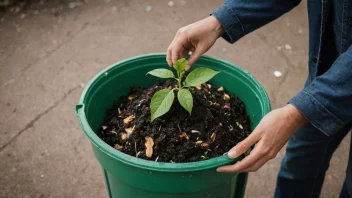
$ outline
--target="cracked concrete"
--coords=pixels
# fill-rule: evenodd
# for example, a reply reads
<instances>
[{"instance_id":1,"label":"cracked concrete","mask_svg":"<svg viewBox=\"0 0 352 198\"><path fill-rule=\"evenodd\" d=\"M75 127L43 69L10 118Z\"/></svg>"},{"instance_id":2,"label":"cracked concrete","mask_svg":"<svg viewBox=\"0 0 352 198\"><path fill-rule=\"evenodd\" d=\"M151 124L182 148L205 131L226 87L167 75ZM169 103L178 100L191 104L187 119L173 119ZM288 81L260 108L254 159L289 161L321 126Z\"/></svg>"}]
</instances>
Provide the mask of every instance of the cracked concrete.
<instances>
[{"instance_id":1,"label":"cracked concrete","mask_svg":"<svg viewBox=\"0 0 352 198\"><path fill-rule=\"evenodd\" d=\"M100 168L91 151L90 143L80 129L74 110L84 85L98 72L113 63L137 55L156 52L165 52L178 28L208 16L212 10L221 5L222 1L188 1L174 0L174 7L169 7L167 2L152 0L145 2L134 0L89 1L73 9L66 8L58 15L43 13L23 19L10 15L0 24L0 107L0 171L0 197L103 197L107 196ZM306 2L302 2L296 9L255 32L251 33L232 46L220 39L207 54L229 61L242 67L256 77L268 91L273 108L281 107L303 87L307 74L308 35ZM275 185L276 176L284 150L276 157L255 173L250 174L247 186L246 198L272 197ZM342 143L334 155L326 179L321 197L337 197L344 177L349 146L349 135ZM283 73L282 78L277 78L272 74L276 69ZM152 5L152 10L147 13L145 9L147 5ZM284 45L290 45L292 49L286 49Z\"/></svg>"},{"instance_id":2,"label":"cracked concrete","mask_svg":"<svg viewBox=\"0 0 352 198\"><path fill-rule=\"evenodd\" d=\"M78 86L66 91L68 92L64 94L62 98L61 98L52 105L47 109L39 114L32 120L22 129L15 133L16 134L1 147L0 148L0 152L2 151L17 138L24 132L30 128L41 118L47 114L52 110L57 107L60 103L61 102L66 99L66 97L74 91L81 87L79 86Z\"/></svg>"}]
</instances>

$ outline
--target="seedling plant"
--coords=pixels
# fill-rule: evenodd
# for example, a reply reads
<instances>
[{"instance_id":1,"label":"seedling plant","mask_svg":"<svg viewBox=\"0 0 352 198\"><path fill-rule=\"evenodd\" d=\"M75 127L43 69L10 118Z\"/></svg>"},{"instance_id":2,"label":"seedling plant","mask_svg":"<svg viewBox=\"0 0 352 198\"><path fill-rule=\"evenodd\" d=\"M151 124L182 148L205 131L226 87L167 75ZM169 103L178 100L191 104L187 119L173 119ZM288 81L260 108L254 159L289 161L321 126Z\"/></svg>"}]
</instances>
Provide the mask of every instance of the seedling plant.
<instances>
[{"instance_id":1,"label":"seedling plant","mask_svg":"<svg viewBox=\"0 0 352 198\"><path fill-rule=\"evenodd\" d=\"M155 69L147 73L148 74L161 78L174 78L177 82L177 87L172 89L163 89L159 91L154 94L151 100L150 106L151 116L151 121L152 121L168 112L173 104L175 97L174 91L177 91L177 98L181 106L191 114L193 106L193 99L192 95L190 91L194 87L205 83L214 77L218 72L211 69L202 67L194 69L193 71L188 74L184 81L182 80L185 73L185 69L188 64L187 59L183 58L177 61L173 66L177 74L176 78L172 71L168 69Z\"/></svg>"}]
</instances>

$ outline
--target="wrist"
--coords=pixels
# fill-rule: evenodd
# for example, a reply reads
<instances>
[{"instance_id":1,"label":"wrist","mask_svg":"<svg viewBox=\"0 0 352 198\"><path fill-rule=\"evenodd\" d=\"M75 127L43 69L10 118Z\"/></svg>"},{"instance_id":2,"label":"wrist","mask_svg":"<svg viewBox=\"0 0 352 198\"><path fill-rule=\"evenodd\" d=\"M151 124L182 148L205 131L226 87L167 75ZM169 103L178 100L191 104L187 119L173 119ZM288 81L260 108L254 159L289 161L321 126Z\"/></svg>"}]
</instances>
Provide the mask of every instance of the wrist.
<instances>
[{"instance_id":1,"label":"wrist","mask_svg":"<svg viewBox=\"0 0 352 198\"><path fill-rule=\"evenodd\" d=\"M222 35L223 35L225 31L221 24L216 18L216 17L212 15L213 16L209 16L208 19L210 22L212 29L212 31L216 34L218 38Z\"/></svg>"},{"instance_id":2,"label":"wrist","mask_svg":"<svg viewBox=\"0 0 352 198\"><path fill-rule=\"evenodd\" d=\"M289 104L284 107L286 109L289 118L296 127L297 128L301 127L302 126L308 122L308 121L304 116L296 107L291 104Z\"/></svg>"}]
</instances>

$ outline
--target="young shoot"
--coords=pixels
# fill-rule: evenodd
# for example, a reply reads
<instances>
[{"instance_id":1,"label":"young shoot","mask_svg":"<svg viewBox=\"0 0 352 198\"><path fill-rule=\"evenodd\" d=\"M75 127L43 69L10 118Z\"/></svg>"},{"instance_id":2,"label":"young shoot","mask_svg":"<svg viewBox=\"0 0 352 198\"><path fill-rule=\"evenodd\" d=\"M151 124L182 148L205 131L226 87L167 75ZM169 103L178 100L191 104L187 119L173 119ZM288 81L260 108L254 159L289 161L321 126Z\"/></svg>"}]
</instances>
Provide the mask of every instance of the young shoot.
<instances>
[{"instance_id":1,"label":"young shoot","mask_svg":"<svg viewBox=\"0 0 352 198\"><path fill-rule=\"evenodd\" d=\"M174 78L177 82L177 88L171 89L163 89L159 91L154 94L151 100L150 106L151 114L151 121L163 115L169 111L173 103L175 97L174 92L176 90L178 91L177 98L182 107L186 110L191 114L193 106L193 98L191 93L189 89L202 84L208 81L220 72L218 72L211 69L202 67L194 69L193 71L189 73L183 83L182 78L185 72L185 69L188 63L186 59L182 58L177 61L173 66L177 73L177 78L171 70L167 69L156 69L146 73L160 78Z\"/></svg>"}]
</instances>

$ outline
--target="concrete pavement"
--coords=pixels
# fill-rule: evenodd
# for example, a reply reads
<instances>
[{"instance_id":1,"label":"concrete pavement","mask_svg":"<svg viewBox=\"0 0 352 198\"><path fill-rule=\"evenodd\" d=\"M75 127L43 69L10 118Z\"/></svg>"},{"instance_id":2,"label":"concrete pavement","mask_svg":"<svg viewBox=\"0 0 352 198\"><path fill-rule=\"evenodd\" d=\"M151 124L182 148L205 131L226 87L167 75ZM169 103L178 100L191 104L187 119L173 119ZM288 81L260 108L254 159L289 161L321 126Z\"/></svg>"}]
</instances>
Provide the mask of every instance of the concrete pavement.
<instances>
[{"instance_id":1,"label":"concrete pavement","mask_svg":"<svg viewBox=\"0 0 352 198\"><path fill-rule=\"evenodd\" d=\"M101 170L91 151L90 143L80 129L74 111L74 107L78 100L84 86L96 73L113 63L133 56L156 52L165 52L178 28L208 16L212 10L221 5L222 1L211 1L173 0L174 6L167 5L169 1L105 0L90 1L81 4L59 3L52 3L35 13L27 16L7 14L1 19L0 26L0 176L0 197L107 197ZM246 36L235 44L231 45L220 39L207 54L235 63L250 72L262 83L269 93L273 108L282 106L303 87L307 72L308 34L306 2L302 2L296 9L257 31ZM272 197L275 185L276 176L284 150L256 173L251 173L247 185L246 198L266 197ZM344 179L350 134L335 153L328 172L321 198L337 197ZM284 74L279 79L272 74L277 70ZM149 5L153 7L149 12L145 9ZM61 7L53 12L53 8Z\"/></svg>"}]
</instances>

